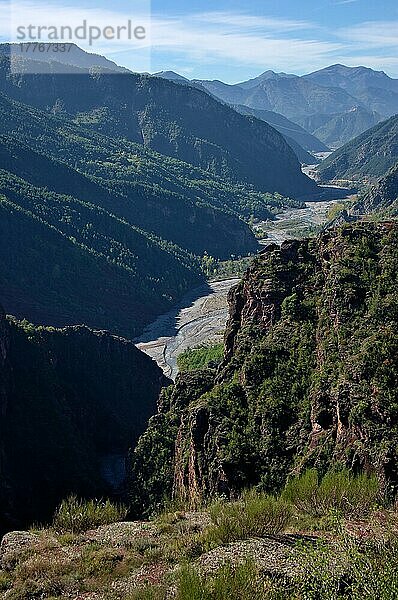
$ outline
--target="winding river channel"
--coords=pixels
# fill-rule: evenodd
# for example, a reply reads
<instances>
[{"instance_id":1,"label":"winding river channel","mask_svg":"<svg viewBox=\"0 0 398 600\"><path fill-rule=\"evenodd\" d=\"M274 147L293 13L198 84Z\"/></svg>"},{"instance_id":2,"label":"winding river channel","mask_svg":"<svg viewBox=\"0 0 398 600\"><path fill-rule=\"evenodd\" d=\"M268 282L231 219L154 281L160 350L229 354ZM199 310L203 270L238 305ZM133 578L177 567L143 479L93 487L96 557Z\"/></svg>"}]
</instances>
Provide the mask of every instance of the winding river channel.
<instances>
[{"instance_id":1,"label":"winding river channel","mask_svg":"<svg viewBox=\"0 0 398 600\"><path fill-rule=\"evenodd\" d=\"M135 340L137 347L153 358L163 370L166 376L174 380L178 374L177 357L184 350L197 347L205 343L212 343L222 340L228 315L228 307L227 298L229 290L238 283L240 279L230 279L223 281L216 281L192 290L189 294L184 297L180 304L148 326L141 337ZM321 225L326 221L328 213L332 205L340 201L335 200L324 202L306 202L306 208L289 210L278 216L276 221L261 223L261 228L266 234L263 244L275 243L280 244L284 241L303 233L313 226Z\"/></svg>"}]
</instances>

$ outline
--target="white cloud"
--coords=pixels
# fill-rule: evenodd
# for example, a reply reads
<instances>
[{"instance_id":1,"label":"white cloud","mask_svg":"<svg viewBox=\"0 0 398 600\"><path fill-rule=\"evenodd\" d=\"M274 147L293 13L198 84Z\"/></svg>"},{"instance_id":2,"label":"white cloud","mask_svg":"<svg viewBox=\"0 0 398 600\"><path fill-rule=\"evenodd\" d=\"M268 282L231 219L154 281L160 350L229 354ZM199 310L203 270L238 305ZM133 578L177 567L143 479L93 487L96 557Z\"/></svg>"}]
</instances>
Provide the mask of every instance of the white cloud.
<instances>
[{"instance_id":1,"label":"white cloud","mask_svg":"<svg viewBox=\"0 0 398 600\"><path fill-rule=\"evenodd\" d=\"M226 26L230 26L241 29L264 29L288 32L292 31L312 29L317 26L307 21L273 18L252 15L245 13L234 13L222 11L212 11L210 12L198 13L191 16L193 21L201 21L205 23L222 25Z\"/></svg>"},{"instance_id":2,"label":"white cloud","mask_svg":"<svg viewBox=\"0 0 398 600\"><path fill-rule=\"evenodd\" d=\"M341 5L352 4L358 2L358 0L337 0L333 3L336 5Z\"/></svg>"},{"instance_id":3,"label":"white cloud","mask_svg":"<svg viewBox=\"0 0 398 600\"><path fill-rule=\"evenodd\" d=\"M337 33L340 37L353 42L359 43L362 47L373 48L377 48L398 47L398 21L375 21L373 22L365 22L352 27L343 28Z\"/></svg>"},{"instance_id":4,"label":"white cloud","mask_svg":"<svg viewBox=\"0 0 398 600\"><path fill-rule=\"evenodd\" d=\"M172 52L181 52L191 59L213 62L220 59L232 61L238 65L245 64L262 67L278 64L278 68L301 68L305 62L315 66L323 64L328 57L343 48L342 42L332 42L303 38L296 34L292 38L292 30L307 29L316 27L306 22L297 22L253 17L234 13L217 13L202 13L180 18L163 19L155 16L152 23L152 41L154 49Z\"/></svg>"}]
</instances>

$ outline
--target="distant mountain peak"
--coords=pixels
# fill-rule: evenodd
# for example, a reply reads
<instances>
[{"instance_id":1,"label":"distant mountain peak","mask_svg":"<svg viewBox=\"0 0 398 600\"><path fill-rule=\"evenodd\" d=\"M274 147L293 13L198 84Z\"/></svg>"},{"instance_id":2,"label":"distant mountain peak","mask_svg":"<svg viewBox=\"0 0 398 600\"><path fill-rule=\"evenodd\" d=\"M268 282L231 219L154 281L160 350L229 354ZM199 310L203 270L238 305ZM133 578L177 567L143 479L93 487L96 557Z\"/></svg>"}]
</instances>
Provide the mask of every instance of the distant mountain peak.
<instances>
[{"instance_id":1,"label":"distant mountain peak","mask_svg":"<svg viewBox=\"0 0 398 600\"><path fill-rule=\"evenodd\" d=\"M75 72L74 68L86 70L91 69L101 69L105 72L131 73L130 70L117 64L113 61L99 54L84 50L74 43L68 44L70 50L64 53L60 52L52 52L51 48L54 44L43 42L43 45L47 51L43 52L36 52L34 45L29 46L29 43L0 43L0 56L13 56L19 59L33 61L31 68L35 71L37 63L46 64L59 65L68 66L72 68L71 72ZM38 67L38 72L42 72L42 68ZM63 68L60 72L65 72ZM48 72L52 72L50 68Z\"/></svg>"},{"instance_id":2,"label":"distant mountain peak","mask_svg":"<svg viewBox=\"0 0 398 600\"><path fill-rule=\"evenodd\" d=\"M276 72L272 70L267 70L258 76L258 77L236 84L240 87L244 89L250 89L259 85L263 82L273 80L277 80L289 78L296 78L297 76L292 74L288 74L283 72Z\"/></svg>"},{"instance_id":3,"label":"distant mountain peak","mask_svg":"<svg viewBox=\"0 0 398 600\"><path fill-rule=\"evenodd\" d=\"M176 72L171 70L167 70L169 71L161 71L153 74L154 77L158 77L174 81L183 81L189 83L190 83L190 80Z\"/></svg>"}]
</instances>

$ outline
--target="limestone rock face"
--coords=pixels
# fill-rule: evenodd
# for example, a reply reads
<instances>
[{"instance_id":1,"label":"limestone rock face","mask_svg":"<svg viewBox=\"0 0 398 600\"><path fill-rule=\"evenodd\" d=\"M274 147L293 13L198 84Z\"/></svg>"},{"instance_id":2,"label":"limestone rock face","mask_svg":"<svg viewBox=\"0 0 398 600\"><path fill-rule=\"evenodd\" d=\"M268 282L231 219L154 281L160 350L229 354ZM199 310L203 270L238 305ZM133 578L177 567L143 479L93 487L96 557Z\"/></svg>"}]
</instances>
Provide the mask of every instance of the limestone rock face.
<instances>
[{"instance_id":1,"label":"limestone rock face","mask_svg":"<svg viewBox=\"0 0 398 600\"><path fill-rule=\"evenodd\" d=\"M221 494L233 497L246 487L259 486L268 491L279 490L291 474L315 466L322 474L336 464L376 472L382 484L395 488L398 484L398 467L395 450L398 442L398 224L394 222L357 223L326 231L316 239L287 242L281 248L271 247L259 257L247 271L242 281L230 294L230 318L226 328L224 362L212 376L213 383L200 394L191 387L191 398L185 393L183 402L179 402L184 377L170 390L174 402L162 413L163 420L173 423L172 438L167 451L168 462L173 465L174 475L169 484L169 493L195 504L204 497ZM157 429L156 445L164 450L162 433ZM156 424L155 420L145 435L155 439ZM137 450L142 459L145 453L145 443L143 439ZM141 477L145 478L145 460L140 460Z\"/></svg>"}]
</instances>

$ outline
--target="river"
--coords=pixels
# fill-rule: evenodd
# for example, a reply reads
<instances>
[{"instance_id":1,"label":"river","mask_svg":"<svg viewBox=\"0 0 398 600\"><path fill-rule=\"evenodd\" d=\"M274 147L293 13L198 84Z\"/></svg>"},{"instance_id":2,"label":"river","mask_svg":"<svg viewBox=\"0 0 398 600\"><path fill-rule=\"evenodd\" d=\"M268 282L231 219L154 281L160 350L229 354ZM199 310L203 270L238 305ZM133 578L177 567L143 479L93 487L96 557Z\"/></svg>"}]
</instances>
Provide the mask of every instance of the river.
<instances>
[{"instance_id":1,"label":"river","mask_svg":"<svg viewBox=\"0 0 398 600\"><path fill-rule=\"evenodd\" d=\"M168 377L174 380L178 374L177 357L181 352L189 348L194 348L206 343L215 343L222 341L228 314L227 296L230 289L238 283L240 279L230 279L210 283L194 289L173 309L148 326L141 337L135 340L136 346L154 359ZM276 221L260 223L261 228L268 236L260 242L267 245L271 242L279 244L296 236L302 237L312 227L320 225L325 222L331 206L340 200L322 202L308 202L305 209L295 209L289 210L278 216Z\"/></svg>"}]
</instances>

